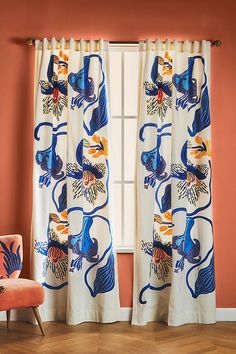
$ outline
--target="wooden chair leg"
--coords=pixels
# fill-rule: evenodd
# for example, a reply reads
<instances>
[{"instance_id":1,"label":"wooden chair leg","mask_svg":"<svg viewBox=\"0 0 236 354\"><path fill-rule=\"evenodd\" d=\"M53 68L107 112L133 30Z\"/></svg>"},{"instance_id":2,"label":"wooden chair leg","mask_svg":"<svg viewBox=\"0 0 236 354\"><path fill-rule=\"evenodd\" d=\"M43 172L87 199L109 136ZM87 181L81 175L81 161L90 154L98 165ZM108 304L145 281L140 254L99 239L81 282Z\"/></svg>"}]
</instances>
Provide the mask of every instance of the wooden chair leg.
<instances>
[{"instance_id":1,"label":"wooden chair leg","mask_svg":"<svg viewBox=\"0 0 236 354\"><path fill-rule=\"evenodd\" d=\"M7 328L11 327L10 326L10 322L11 310L7 310L6 312L7 322Z\"/></svg>"},{"instance_id":2,"label":"wooden chair leg","mask_svg":"<svg viewBox=\"0 0 236 354\"><path fill-rule=\"evenodd\" d=\"M42 335L45 336L45 332L44 331L43 326L40 315L38 310L38 306L34 306L36 307L32 307L33 312L39 326L41 331Z\"/></svg>"}]
</instances>

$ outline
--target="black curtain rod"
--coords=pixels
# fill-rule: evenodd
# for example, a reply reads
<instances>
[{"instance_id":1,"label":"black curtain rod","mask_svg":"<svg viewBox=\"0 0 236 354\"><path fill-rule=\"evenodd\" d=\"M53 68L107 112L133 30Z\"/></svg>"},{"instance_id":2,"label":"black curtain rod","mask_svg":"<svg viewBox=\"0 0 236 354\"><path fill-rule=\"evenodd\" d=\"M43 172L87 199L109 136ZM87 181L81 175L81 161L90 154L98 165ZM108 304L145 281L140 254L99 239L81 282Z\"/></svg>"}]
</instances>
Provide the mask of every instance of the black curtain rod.
<instances>
[{"instance_id":1,"label":"black curtain rod","mask_svg":"<svg viewBox=\"0 0 236 354\"><path fill-rule=\"evenodd\" d=\"M139 41L109 41L110 44L118 44L116 45L128 44L126 45L130 44L132 45L139 44ZM217 47L221 46L222 43L221 40L210 40L211 44L211 46L215 46ZM26 43L29 45L34 45L36 40L37 39L27 39ZM179 42L183 42L185 41L181 41ZM172 42L174 41L169 41Z\"/></svg>"}]
</instances>

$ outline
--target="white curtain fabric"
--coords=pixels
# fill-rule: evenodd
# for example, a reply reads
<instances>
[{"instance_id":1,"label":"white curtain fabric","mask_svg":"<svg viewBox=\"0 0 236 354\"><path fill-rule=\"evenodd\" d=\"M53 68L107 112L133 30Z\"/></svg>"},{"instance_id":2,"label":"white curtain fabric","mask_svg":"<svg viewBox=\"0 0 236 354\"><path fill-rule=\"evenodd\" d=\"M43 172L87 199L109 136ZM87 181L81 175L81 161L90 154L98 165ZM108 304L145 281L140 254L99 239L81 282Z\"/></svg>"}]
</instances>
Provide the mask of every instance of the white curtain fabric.
<instances>
[{"instance_id":1,"label":"white curtain fabric","mask_svg":"<svg viewBox=\"0 0 236 354\"><path fill-rule=\"evenodd\" d=\"M67 324L78 324L85 321L100 322L113 322L119 320L119 302L117 280L116 257L113 251L110 217L109 172L109 114L107 102L106 70L107 42L99 41L76 41L71 39L69 43L63 40L45 40L35 42L36 63L35 68L35 123L34 138L33 215L32 230L33 252L33 278L44 285L46 292L46 300L41 309L43 320L67 320Z\"/></svg>"},{"instance_id":2,"label":"white curtain fabric","mask_svg":"<svg viewBox=\"0 0 236 354\"><path fill-rule=\"evenodd\" d=\"M209 101L209 84L210 42L161 42L157 40L156 42L140 42L140 83L137 189L137 221L138 229L135 250L134 273L133 324L142 325L150 321L167 321L169 325L175 326L187 323L215 323L215 292L213 246L211 211L211 155Z\"/></svg>"}]
</instances>

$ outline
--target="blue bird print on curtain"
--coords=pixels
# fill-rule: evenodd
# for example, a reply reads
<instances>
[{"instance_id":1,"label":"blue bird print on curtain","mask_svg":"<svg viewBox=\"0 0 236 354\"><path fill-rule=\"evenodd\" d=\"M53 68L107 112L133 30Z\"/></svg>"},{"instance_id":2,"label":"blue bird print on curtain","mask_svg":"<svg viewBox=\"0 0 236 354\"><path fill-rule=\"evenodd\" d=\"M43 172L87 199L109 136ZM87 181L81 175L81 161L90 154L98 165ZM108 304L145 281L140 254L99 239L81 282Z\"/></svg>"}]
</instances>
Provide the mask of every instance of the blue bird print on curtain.
<instances>
[{"instance_id":1,"label":"blue bird print on curtain","mask_svg":"<svg viewBox=\"0 0 236 354\"><path fill-rule=\"evenodd\" d=\"M68 82L74 91L79 93L76 97L72 97L71 102L71 109L83 107L84 112L92 105L96 102L98 103L96 107L92 111L89 128L84 121L84 128L89 137L94 134L108 123L107 100L106 88L104 81L104 73L102 67L102 61L99 55L92 54L84 57L84 65L82 69L80 69L78 73L70 73L68 77ZM92 58L97 60L101 66L101 81L96 89L98 93L95 93L95 88L94 79L89 75L89 71L91 63Z\"/></svg>"},{"instance_id":2,"label":"blue bird print on curtain","mask_svg":"<svg viewBox=\"0 0 236 354\"><path fill-rule=\"evenodd\" d=\"M160 181L167 177L167 172L165 172L166 167L166 163L163 157L160 153L159 150L161 143L161 139L162 138L158 137L157 142L157 146L153 149L149 151L146 151L142 152L141 157L141 161L145 168L148 172L151 172L151 174L145 177L144 180L144 186L147 190L148 186L151 186L153 188L156 184L156 180Z\"/></svg>"},{"instance_id":3,"label":"blue bird print on curtain","mask_svg":"<svg viewBox=\"0 0 236 354\"><path fill-rule=\"evenodd\" d=\"M72 260L70 266L70 271L78 270L82 269L82 261L84 257L88 262L93 263L98 261L99 257L97 253L98 251L98 242L96 238L91 238L90 233L90 229L93 223L93 219L87 215L83 220L83 224L82 229L80 233L76 235L69 235L68 242L69 249L71 249L74 254L78 255L78 257Z\"/></svg>"},{"instance_id":4,"label":"blue bird print on curtain","mask_svg":"<svg viewBox=\"0 0 236 354\"><path fill-rule=\"evenodd\" d=\"M206 75L204 71L204 79L202 83L200 92L198 95L197 88L197 80L193 74L194 66L196 62L200 60L204 67L205 61L201 56L188 57L188 68L183 73L179 74L174 74L172 80L174 85L178 92L182 93L182 96L176 99L176 111L180 107L184 110L187 106L189 111L200 101L201 93L203 89L206 85Z\"/></svg>"},{"instance_id":5,"label":"blue bird print on curtain","mask_svg":"<svg viewBox=\"0 0 236 354\"><path fill-rule=\"evenodd\" d=\"M198 239L192 239L191 235L191 231L194 225L194 219L190 217L187 217L186 222L186 227L184 233L180 235L174 236L173 235L172 241L172 245L173 249L177 250L178 254L182 256L182 258L176 262L175 268L175 272L178 272L178 270L183 270L184 268L184 262L185 258L189 263L196 264L194 263L199 263L201 259L201 256L199 255L200 251L200 243Z\"/></svg>"},{"instance_id":6,"label":"blue bird print on curtain","mask_svg":"<svg viewBox=\"0 0 236 354\"><path fill-rule=\"evenodd\" d=\"M42 170L47 172L46 173L40 176L39 179L39 187L43 187L44 184L47 188L49 186L51 182L51 178L54 178L56 181L64 176L64 172L60 170L62 170L63 164L62 160L59 155L57 155L56 151L57 139L57 135L53 133L52 138L52 143L48 149L42 150L37 151L35 158L36 162L40 165Z\"/></svg>"},{"instance_id":7,"label":"blue bird print on curtain","mask_svg":"<svg viewBox=\"0 0 236 354\"><path fill-rule=\"evenodd\" d=\"M72 97L71 103L71 107L73 110L76 105L79 109L82 106L84 101L90 103L95 101L97 97L94 91L94 82L93 78L89 76L90 60L90 56L85 56L84 59L84 65L82 69L77 73L75 73L71 72L68 76L68 83L70 84L74 91L78 93L77 97Z\"/></svg>"}]
</instances>

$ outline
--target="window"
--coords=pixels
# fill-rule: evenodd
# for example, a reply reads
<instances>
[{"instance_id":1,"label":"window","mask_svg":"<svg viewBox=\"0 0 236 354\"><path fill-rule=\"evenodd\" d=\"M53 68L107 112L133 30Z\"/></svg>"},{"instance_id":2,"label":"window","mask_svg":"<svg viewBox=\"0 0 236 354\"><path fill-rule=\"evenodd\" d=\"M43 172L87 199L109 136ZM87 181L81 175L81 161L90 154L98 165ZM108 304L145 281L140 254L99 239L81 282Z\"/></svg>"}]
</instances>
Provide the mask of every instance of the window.
<instances>
[{"instance_id":1,"label":"window","mask_svg":"<svg viewBox=\"0 0 236 354\"><path fill-rule=\"evenodd\" d=\"M113 219L113 235L117 250L121 252L132 252L134 244L135 222L135 176L136 154L137 118L138 90L138 45L121 46L111 45L109 57L110 67L110 86L111 120L111 150L113 203L115 215Z\"/></svg>"}]
</instances>

